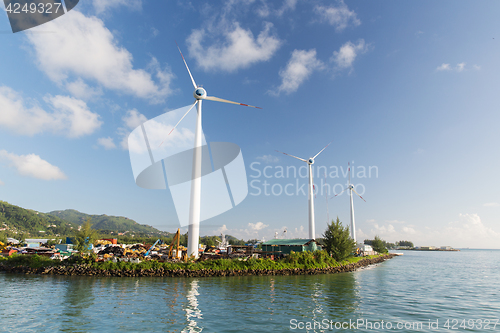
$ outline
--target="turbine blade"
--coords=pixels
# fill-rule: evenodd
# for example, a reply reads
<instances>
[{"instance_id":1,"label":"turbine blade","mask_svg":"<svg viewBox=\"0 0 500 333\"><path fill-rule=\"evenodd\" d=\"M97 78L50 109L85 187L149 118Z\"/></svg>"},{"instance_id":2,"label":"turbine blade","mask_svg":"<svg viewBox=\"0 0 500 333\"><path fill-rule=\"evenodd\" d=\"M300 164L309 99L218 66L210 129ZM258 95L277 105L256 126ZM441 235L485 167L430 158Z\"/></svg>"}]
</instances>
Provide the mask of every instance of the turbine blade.
<instances>
[{"instance_id":1,"label":"turbine blade","mask_svg":"<svg viewBox=\"0 0 500 333\"><path fill-rule=\"evenodd\" d=\"M176 44L178 48L182 58L184 62L191 79L194 87L196 89L198 87L190 71L186 61L185 62L185 58L184 58L179 46L176 41Z\"/></svg>"},{"instance_id":2,"label":"turbine blade","mask_svg":"<svg viewBox=\"0 0 500 333\"><path fill-rule=\"evenodd\" d=\"M180 123L190 111L191 111L198 101L195 101L188 110L182 117L178 122L172 129L168 134L167 136L169 136ZM161 146L165 140L164 141L163 140L159 146L160 148Z\"/></svg>"},{"instance_id":3,"label":"turbine blade","mask_svg":"<svg viewBox=\"0 0 500 333\"><path fill-rule=\"evenodd\" d=\"M314 159L322 152L334 141L331 141L330 143L323 148L320 152L316 154L313 158Z\"/></svg>"},{"instance_id":4,"label":"turbine blade","mask_svg":"<svg viewBox=\"0 0 500 333\"><path fill-rule=\"evenodd\" d=\"M204 99L208 100L222 102L226 103L239 105L256 108L259 109L263 109L260 107L258 107L246 104L235 102L219 98L212 96L208 96Z\"/></svg>"},{"instance_id":5,"label":"turbine blade","mask_svg":"<svg viewBox=\"0 0 500 333\"><path fill-rule=\"evenodd\" d=\"M352 189L363 201L367 202L366 201L362 196L358 194L354 188Z\"/></svg>"},{"instance_id":6,"label":"turbine blade","mask_svg":"<svg viewBox=\"0 0 500 333\"><path fill-rule=\"evenodd\" d=\"M332 199L337 196L343 193L344 192L348 189L348 187L344 189L344 190L332 197L329 199Z\"/></svg>"},{"instance_id":7,"label":"turbine blade","mask_svg":"<svg viewBox=\"0 0 500 333\"><path fill-rule=\"evenodd\" d=\"M286 155L300 160L304 162L307 162L307 160L291 155L283 152L281 152L277 150L274 150L278 152Z\"/></svg>"}]
</instances>

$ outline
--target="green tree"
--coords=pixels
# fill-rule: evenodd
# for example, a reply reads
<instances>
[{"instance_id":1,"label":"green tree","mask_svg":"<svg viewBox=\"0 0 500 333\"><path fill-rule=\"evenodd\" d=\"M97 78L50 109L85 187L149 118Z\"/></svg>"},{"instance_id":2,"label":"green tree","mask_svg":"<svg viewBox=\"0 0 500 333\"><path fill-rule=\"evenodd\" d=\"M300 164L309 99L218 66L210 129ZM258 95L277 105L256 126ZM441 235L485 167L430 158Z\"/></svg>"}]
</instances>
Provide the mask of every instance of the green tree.
<instances>
[{"instance_id":1,"label":"green tree","mask_svg":"<svg viewBox=\"0 0 500 333\"><path fill-rule=\"evenodd\" d=\"M345 260L347 258L354 252L356 244L350 237L349 232L349 227L343 227L338 217L337 218L336 222L332 222L331 224L327 224L327 228L323 235L326 251L331 254L334 259L338 262Z\"/></svg>"},{"instance_id":2,"label":"green tree","mask_svg":"<svg viewBox=\"0 0 500 333\"><path fill-rule=\"evenodd\" d=\"M89 217L86 222L83 223L80 229L76 231L75 236L75 249L81 253L90 253L90 245L92 245L96 239L98 239L99 235L98 231L92 228L91 218Z\"/></svg>"},{"instance_id":3,"label":"green tree","mask_svg":"<svg viewBox=\"0 0 500 333\"><path fill-rule=\"evenodd\" d=\"M180 245L187 246L188 244L188 232L184 233L186 234L180 234Z\"/></svg>"},{"instance_id":4,"label":"green tree","mask_svg":"<svg viewBox=\"0 0 500 333\"><path fill-rule=\"evenodd\" d=\"M385 245L383 240L378 236L376 235L374 240L372 242L372 248L379 253L387 253L388 251Z\"/></svg>"},{"instance_id":5,"label":"green tree","mask_svg":"<svg viewBox=\"0 0 500 333\"><path fill-rule=\"evenodd\" d=\"M1 231L0 232L0 241L6 244L7 244L7 236L5 232Z\"/></svg>"},{"instance_id":6,"label":"green tree","mask_svg":"<svg viewBox=\"0 0 500 333\"><path fill-rule=\"evenodd\" d=\"M19 241L19 245L22 246L24 243L25 245L25 240L27 236L28 235L22 232L18 232L18 233L14 238Z\"/></svg>"},{"instance_id":7,"label":"green tree","mask_svg":"<svg viewBox=\"0 0 500 333\"><path fill-rule=\"evenodd\" d=\"M397 242L397 245L403 247L408 247L413 248L414 246L414 244L410 241L402 241L404 240Z\"/></svg>"}]
</instances>

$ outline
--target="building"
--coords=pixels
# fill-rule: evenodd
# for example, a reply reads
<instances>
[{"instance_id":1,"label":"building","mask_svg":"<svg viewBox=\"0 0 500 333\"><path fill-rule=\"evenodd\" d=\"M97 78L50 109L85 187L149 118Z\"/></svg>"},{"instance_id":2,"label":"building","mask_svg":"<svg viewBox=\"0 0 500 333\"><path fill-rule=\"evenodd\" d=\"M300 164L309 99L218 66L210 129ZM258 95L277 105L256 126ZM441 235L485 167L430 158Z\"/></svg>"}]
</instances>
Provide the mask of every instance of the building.
<instances>
[{"instance_id":1,"label":"building","mask_svg":"<svg viewBox=\"0 0 500 333\"><path fill-rule=\"evenodd\" d=\"M272 252L276 255L283 254L290 254L291 251L298 252L313 251L322 249L320 245L313 239L273 239L262 243L262 251L267 252Z\"/></svg>"},{"instance_id":2,"label":"building","mask_svg":"<svg viewBox=\"0 0 500 333\"><path fill-rule=\"evenodd\" d=\"M374 251L371 245L363 244L358 248L360 248L362 257L363 256L374 255L376 254L376 251Z\"/></svg>"},{"instance_id":3,"label":"building","mask_svg":"<svg viewBox=\"0 0 500 333\"><path fill-rule=\"evenodd\" d=\"M48 242L53 239L27 239L23 240L25 241L27 247L39 247L43 245L41 244L45 244L48 243Z\"/></svg>"}]
</instances>

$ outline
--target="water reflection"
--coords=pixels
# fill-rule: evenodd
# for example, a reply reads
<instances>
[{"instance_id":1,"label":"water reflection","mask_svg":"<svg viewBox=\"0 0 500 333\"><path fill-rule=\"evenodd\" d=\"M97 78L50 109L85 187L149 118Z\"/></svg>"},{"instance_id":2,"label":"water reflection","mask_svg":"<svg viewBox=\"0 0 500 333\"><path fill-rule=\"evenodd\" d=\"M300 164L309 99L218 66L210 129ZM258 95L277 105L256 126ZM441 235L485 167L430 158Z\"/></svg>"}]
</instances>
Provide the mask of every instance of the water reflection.
<instances>
[{"instance_id":1,"label":"water reflection","mask_svg":"<svg viewBox=\"0 0 500 333\"><path fill-rule=\"evenodd\" d=\"M201 311L198 307L199 305L197 297L199 294L198 290L199 286L198 287L199 280L193 280L190 282L190 286L186 296L188 303L184 309L186 313L186 317L188 324L186 328L184 328L182 332L200 332L203 330L198 325L197 319L202 319L202 315Z\"/></svg>"},{"instance_id":2,"label":"water reflection","mask_svg":"<svg viewBox=\"0 0 500 333\"><path fill-rule=\"evenodd\" d=\"M93 293L94 285L96 281L95 279L86 277L73 277L70 279L66 279L68 283L65 283L66 290L63 296L64 301L64 305L61 316L62 318L61 331L72 332L85 332L86 330L81 326L90 324L91 320L84 314L85 310L92 306L95 300Z\"/></svg>"},{"instance_id":3,"label":"water reflection","mask_svg":"<svg viewBox=\"0 0 500 333\"><path fill-rule=\"evenodd\" d=\"M359 306L359 293L358 291L359 287L356 278L356 273L343 273L331 276L326 275L322 282L323 282L326 290L325 295L325 301L328 305L328 315L340 320L351 319Z\"/></svg>"}]
</instances>

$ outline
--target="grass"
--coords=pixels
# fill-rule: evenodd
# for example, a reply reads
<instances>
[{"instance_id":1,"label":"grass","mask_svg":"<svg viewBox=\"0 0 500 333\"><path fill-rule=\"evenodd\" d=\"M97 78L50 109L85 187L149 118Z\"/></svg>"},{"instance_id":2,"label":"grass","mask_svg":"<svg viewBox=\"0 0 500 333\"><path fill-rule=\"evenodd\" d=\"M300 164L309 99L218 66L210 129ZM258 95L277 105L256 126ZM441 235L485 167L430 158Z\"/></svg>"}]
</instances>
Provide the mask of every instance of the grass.
<instances>
[{"instance_id":1,"label":"grass","mask_svg":"<svg viewBox=\"0 0 500 333\"><path fill-rule=\"evenodd\" d=\"M365 257L351 257L346 260L339 263L332 258L324 251L306 252L294 252L282 259L277 260L263 259L256 259L250 258L246 260L232 259L221 259L196 262L179 263L159 262L155 260L145 261L139 263L123 262L96 262L92 260L79 257L75 257L62 262L49 259L51 258L35 255L13 255L7 258L0 258L0 264L13 267L18 266L27 266L33 268L48 267L52 266L86 264L94 268L102 270L157 270L161 269L169 271L174 270L213 270L217 271L240 270L266 270L297 269L312 269L334 267L341 266L357 262L363 259L371 259L379 256L378 255Z\"/></svg>"}]
</instances>

